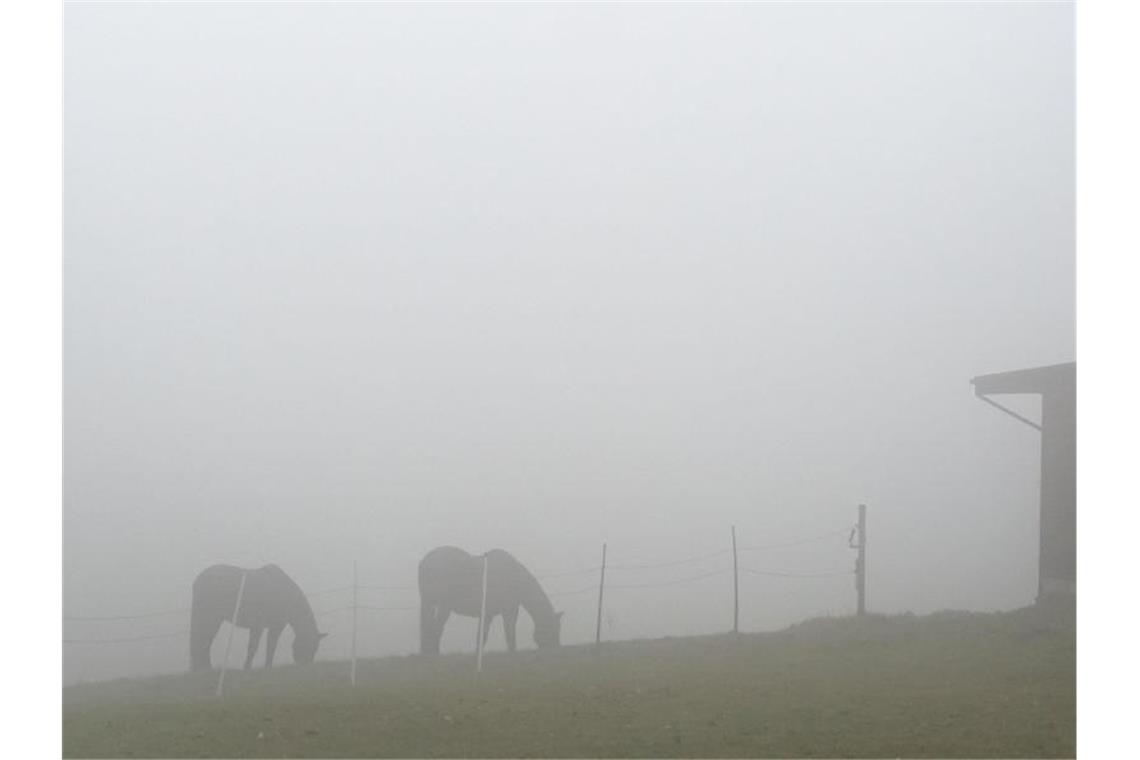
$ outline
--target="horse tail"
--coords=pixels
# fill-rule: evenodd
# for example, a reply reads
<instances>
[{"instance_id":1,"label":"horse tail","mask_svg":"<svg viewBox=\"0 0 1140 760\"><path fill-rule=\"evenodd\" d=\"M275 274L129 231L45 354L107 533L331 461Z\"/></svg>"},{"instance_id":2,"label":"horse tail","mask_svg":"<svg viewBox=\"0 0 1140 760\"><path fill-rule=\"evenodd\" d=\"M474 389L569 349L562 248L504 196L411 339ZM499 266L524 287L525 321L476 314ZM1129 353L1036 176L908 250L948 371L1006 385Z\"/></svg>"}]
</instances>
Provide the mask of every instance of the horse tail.
<instances>
[{"instance_id":1,"label":"horse tail","mask_svg":"<svg viewBox=\"0 0 1140 760\"><path fill-rule=\"evenodd\" d=\"M438 647L435 643L435 605L428 602L421 593L420 626L420 654L438 654Z\"/></svg>"},{"instance_id":2,"label":"horse tail","mask_svg":"<svg viewBox=\"0 0 1140 760\"><path fill-rule=\"evenodd\" d=\"M191 671L209 670L211 666L210 662L209 643L204 633L205 623L205 607L200 585L201 575L195 581L193 585L190 626L190 667Z\"/></svg>"},{"instance_id":3,"label":"horse tail","mask_svg":"<svg viewBox=\"0 0 1140 760\"><path fill-rule=\"evenodd\" d=\"M424 557L418 568L418 586L420 594L420 654L439 654L442 635L440 601L437 591L434 586L429 569L428 557Z\"/></svg>"},{"instance_id":4,"label":"horse tail","mask_svg":"<svg viewBox=\"0 0 1140 760\"><path fill-rule=\"evenodd\" d=\"M202 572L196 577L192 587L192 595L190 629L190 666L192 671L211 670L210 651L211 645L225 614L219 612L217 596L219 571L223 569L215 565Z\"/></svg>"}]
</instances>

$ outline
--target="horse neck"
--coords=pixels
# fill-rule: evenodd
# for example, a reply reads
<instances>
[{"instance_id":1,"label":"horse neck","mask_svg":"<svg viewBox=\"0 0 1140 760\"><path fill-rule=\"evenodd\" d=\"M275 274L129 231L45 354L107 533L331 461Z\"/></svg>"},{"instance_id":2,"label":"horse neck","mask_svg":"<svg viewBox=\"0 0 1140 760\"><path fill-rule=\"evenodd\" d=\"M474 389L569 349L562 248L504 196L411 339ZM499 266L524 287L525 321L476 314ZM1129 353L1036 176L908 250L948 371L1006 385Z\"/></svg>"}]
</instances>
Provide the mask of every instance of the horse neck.
<instances>
[{"instance_id":1,"label":"horse neck","mask_svg":"<svg viewBox=\"0 0 1140 760\"><path fill-rule=\"evenodd\" d=\"M291 615L289 623L293 628L296 635L310 637L317 636L318 630L315 617L307 602L301 608L294 611Z\"/></svg>"},{"instance_id":2,"label":"horse neck","mask_svg":"<svg viewBox=\"0 0 1140 760\"><path fill-rule=\"evenodd\" d=\"M529 572L525 571L525 579L520 588L520 603L533 620L548 620L554 618L554 609L550 600L536 579Z\"/></svg>"},{"instance_id":3,"label":"horse neck","mask_svg":"<svg viewBox=\"0 0 1140 760\"><path fill-rule=\"evenodd\" d=\"M295 635L310 636L316 636L318 631L315 617L306 597L298 586L290 580L289 606L287 612L287 622L293 629Z\"/></svg>"}]
</instances>

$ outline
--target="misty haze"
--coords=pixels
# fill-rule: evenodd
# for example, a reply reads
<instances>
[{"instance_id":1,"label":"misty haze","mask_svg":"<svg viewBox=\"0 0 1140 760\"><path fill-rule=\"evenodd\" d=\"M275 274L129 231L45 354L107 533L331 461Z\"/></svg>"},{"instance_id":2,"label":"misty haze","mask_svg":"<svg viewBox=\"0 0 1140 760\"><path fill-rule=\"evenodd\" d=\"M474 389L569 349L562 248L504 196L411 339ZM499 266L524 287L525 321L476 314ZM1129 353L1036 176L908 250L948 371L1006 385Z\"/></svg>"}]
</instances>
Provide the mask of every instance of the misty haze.
<instances>
[{"instance_id":1,"label":"misty haze","mask_svg":"<svg viewBox=\"0 0 1140 760\"><path fill-rule=\"evenodd\" d=\"M67 756L1074 756L1075 740L1070 388L1075 354L1073 9L1071 4L70 4L65 10L64 749ZM845 729L847 699L866 735Z\"/></svg>"}]
</instances>

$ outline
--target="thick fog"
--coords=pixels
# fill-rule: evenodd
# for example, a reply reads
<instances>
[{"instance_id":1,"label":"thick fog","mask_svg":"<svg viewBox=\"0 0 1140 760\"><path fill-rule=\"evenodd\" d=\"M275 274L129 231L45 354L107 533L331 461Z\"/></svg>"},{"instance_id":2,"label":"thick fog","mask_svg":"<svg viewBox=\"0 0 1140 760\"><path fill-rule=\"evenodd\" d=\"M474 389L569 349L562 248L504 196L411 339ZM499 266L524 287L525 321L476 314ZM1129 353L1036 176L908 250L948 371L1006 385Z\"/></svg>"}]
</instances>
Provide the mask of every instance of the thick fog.
<instances>
[{"instance_id":1,"label":"thick fog","mask_svg":"<svg viewBox=\"0 0 1140 760\"><path fill-rule=\"evenodd\" d=\"M856 603L847 536L860 502L868 505L869 606L875 612L1008 609L1032 603L1037 589L1039 434L973 397L974 375L1074 360L1074 108L1072 7L1061 4L389 5L385 4L68 4L65 25L65 617L163 616L113 621L65 621L65 681L185 670L191 581L209 564L280 565L310 594L360 584L410 588L421 556L436 545L508 549L554 593L594 587L600 556L605 541L612 565L664 563L722 551L705 560L659 568L607 571L607 584L655 586L607 590L602 636L613 639L720 632L732 628L732 580L731 569L731 525L742 547L826 539L739 555L741 567L768 572L841 575L790 577L740 573L741 629L772 630L815 615L850 615ZM361 610L358 648L365 657L417 651L416 590L361 590ZM346 593L311 598L326 638L317 659L346 658L351 635ZM596 593L553 596L564 613L563 644L594 640ZM444 651L472 649L476 622L452 617ZM167 635L171 637L95 644L70 641ZM1030 417L1039 414L1030 399L1008 401ZM533 647L525 613L519 641ZM277 661L291 662L287 632ZM504 647L498 623L489 646Z\"/></svg>"}]
</instances>

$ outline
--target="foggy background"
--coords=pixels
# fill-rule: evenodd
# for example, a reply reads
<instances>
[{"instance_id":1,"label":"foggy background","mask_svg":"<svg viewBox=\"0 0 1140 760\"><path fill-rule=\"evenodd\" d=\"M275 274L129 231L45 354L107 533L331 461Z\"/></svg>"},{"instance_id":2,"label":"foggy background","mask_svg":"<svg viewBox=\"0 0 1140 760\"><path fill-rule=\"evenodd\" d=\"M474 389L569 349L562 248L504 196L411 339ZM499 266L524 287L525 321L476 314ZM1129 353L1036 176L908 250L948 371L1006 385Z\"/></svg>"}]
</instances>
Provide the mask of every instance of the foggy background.
<instances>
[{"instance_id":1,"label":"foggy background","mask_svg":"<svg viewBox=\"0 0 1140 760\"><path fill-rule=\"evenodd\" d=\"M878 612L1008 609L1032 603L1036 592L1039 433L973 398L971 376L1074 359L1074 107L1072 7L1065 4L490 5L68 4L65 21L65 395L64 616L119 616L189 608L192 578L210 563L279 564L309 593L349 585L355 559L362 584L414 586L417 560L435 545L507 549L539 576L596 567L605 540L612 564L664 562L727 549L734 523L744 546L841 533L817 542L740 556L747 568L806 573L850 570L855 556L845 542L859 502L868 503L869 608ZM603 636L615 638L713 633L732 628L732 575L724 575L660 588L607 591ZM766 631L812 616L854 612L854 579L741 576L741 629ZM186 637L63 647L65 682L187 669ZM361 612L359 651L368 657L416 650L416 611ZM186 630L188 613L133 621L65 622L65 639L113 639ZM564 611L563 643L593 641L595 594L554 597ZM607 583L666 582L732 566L730 555L672 568L607 573ZM321 660L348 655L349 615L324 615ZM476 622L452 616L443 649L472 649ZM362 593L362 604L416 606L415 591ZM544 580L550 592L594 586L594 573ZM312 599L317 612L349 603L336 594ZM520 643L532 646L530 617L521 616ZM277 661L292 662L287 631ZM498 621L488 645L504 647ZM1009 400L1030 417L1035 404Z\"/></svg>"}]
</instances>

